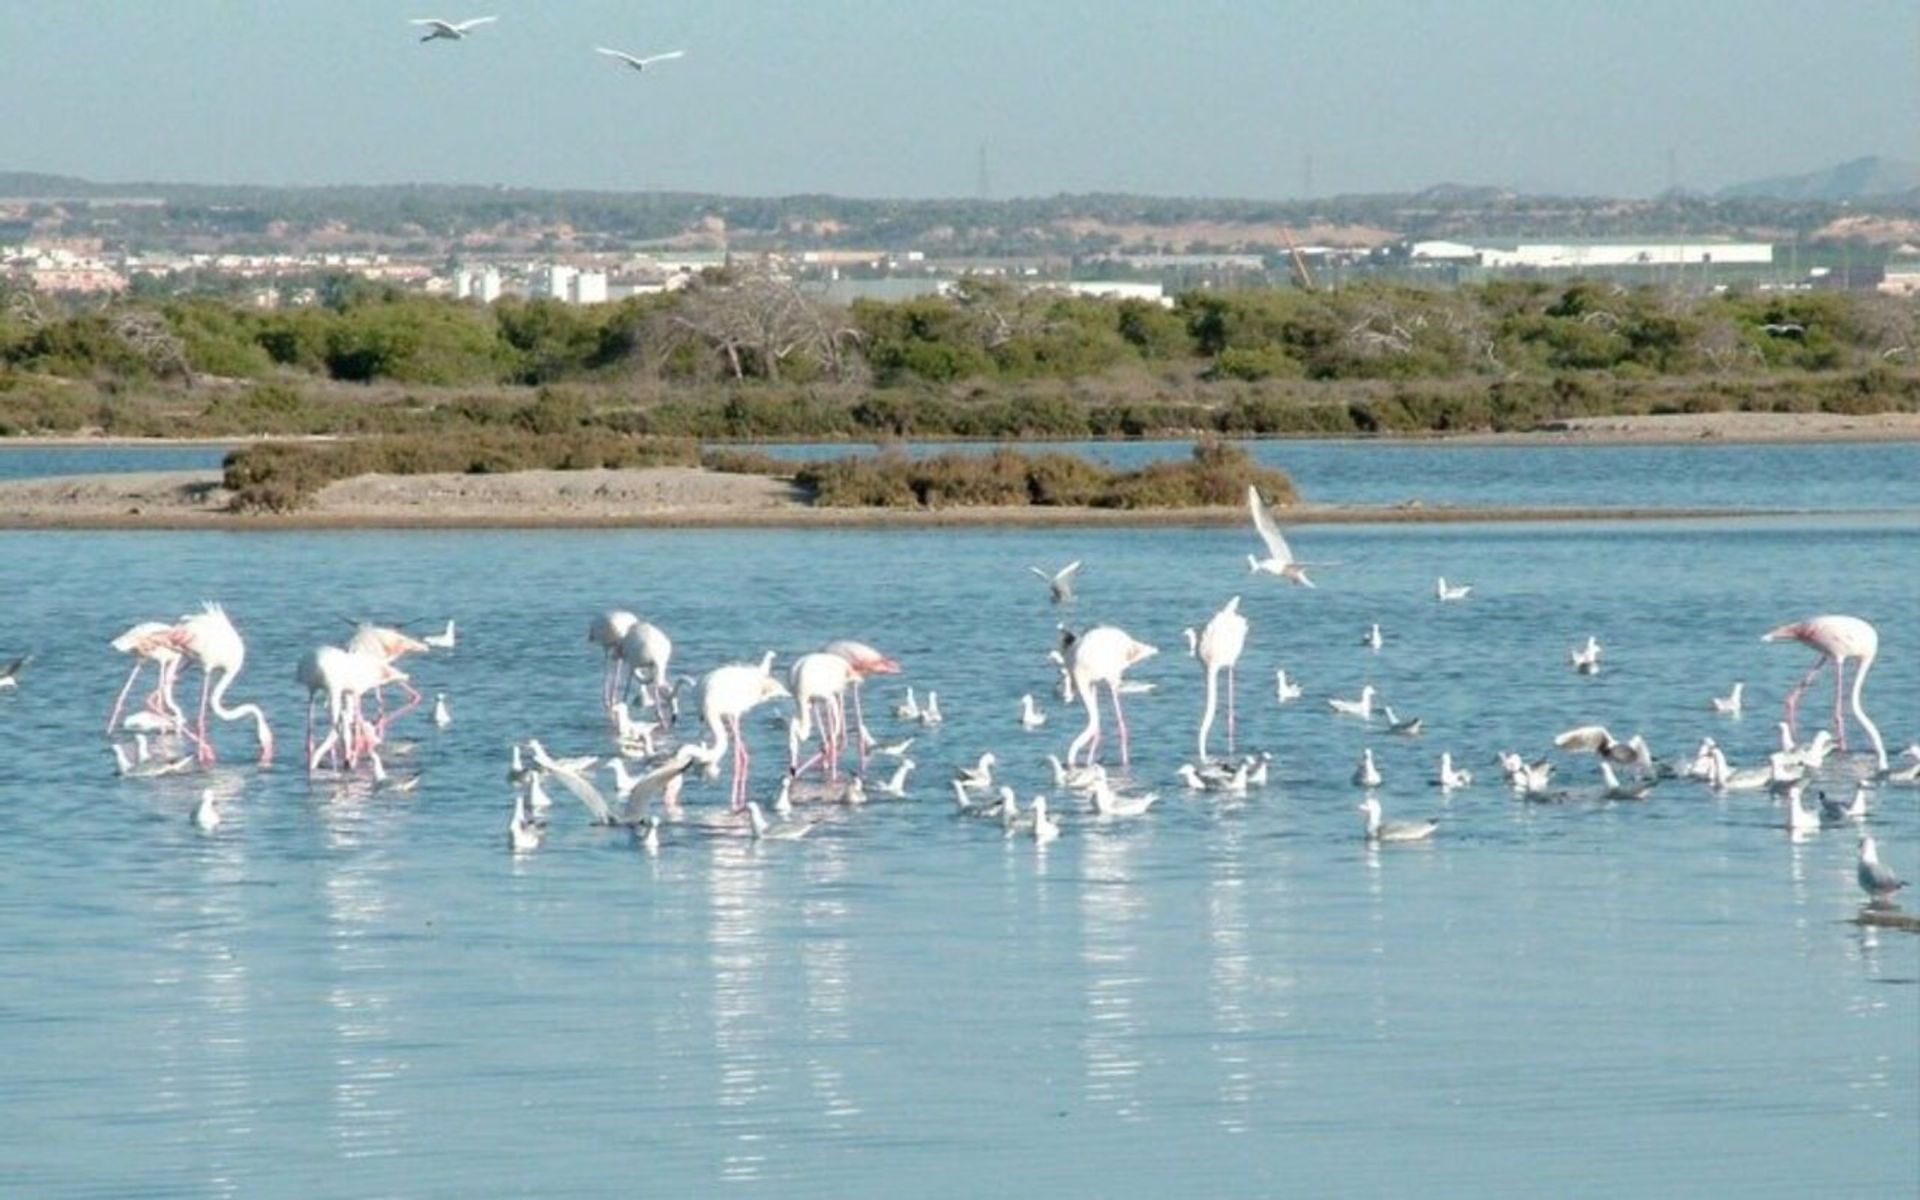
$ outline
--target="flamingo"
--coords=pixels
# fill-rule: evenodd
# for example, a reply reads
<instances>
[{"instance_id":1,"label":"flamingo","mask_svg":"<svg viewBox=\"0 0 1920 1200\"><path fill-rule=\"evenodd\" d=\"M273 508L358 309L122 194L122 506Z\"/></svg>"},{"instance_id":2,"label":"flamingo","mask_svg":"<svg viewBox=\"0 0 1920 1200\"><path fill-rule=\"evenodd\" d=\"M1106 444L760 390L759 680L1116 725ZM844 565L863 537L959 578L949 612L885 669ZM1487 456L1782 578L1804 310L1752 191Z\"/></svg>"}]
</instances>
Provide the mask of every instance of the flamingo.
<instances>
[{"instance_id":1,"label":"flamingo","mask_svg":"<svg viewBox=\"0 0 1920 1200\"><path fill-rule=\"evenodd\" d=\"M602 705L607 708L618 699L616 691L620 650L626 635L639 620L636 614L624 609L611 609L600 614L590 622L587 638L588 642L604 647L604 657L602 684Z\"/></svg>"},{"instance_id":2,"label":"flamingo","mask_svg":"<svg viewBox=\"0 0 1920 1200\"><path fill-rule=\"evenodd\" d=\"M245 641L219 604L206 601L201 612L187 616L169 634L173 647L200 665L203 681L197 725L198 757L202 765L212 765L216 756L208 738L206 725L209 706L216 717L227 722L250 716L254 719L260 751L259 765L270 765L273 747L272 735L264 713L257 704L248 704L229 709L225 707L225 694L245 663ZM217 686L213 680L216 672L221 676Z\"/></svg>"},{"instance_id":3,"label":"flamingo","mask_svg":"<svg viewBox=\"0 0 1920 1200\"><path fill-rule=\"evenodd\" d=\"M788 689L772 676L770 656L756 664L731 664L709 671L699 682L700 711L713 740L701 752L711 766L731 747L733 751L731 806L736 813L745 807L747 774L750 758L740 727L741 717L764 702L790 696Z\"/></svg>"},{"instance_id":4,"label":"flamingo","mask_svg":"<svg viewBox=\"0 0 1920 1200\"><path fill-rule=\"evenodd\" d=\"M844 694L852 682L853 668L848 660L835 653L818 652L800 656L788 671L788 686L795 703L795 714L789 722L789 769L796 776L819 762L830 779L837 779L838 755L844 741ZM812 737L814 705L819 705L822 749L804 763L799 762L798 748Z\"/></svg>"},{"instance_id":5,"label":"flamingo","mask_svg":"<svg viewBox=\"0 0 1920 1200\"><path fill-rule=\"evenodd\" d=\"M175 627L162 622L142 622L131 627L108 643L115 651L135 655L134 665L116 699L107 724L107 732L110 736L115 731L127 697L143 666L150 661L157 666L158 681L145 702L145 709L156 716L170 719L176 729L185 725L184 715L173 698L173 686L182 655L170 640Z\"/></svg>"},{"instance_id":6,"label":"flamingo","mask_svg":"<svg viewBox=\"0 0 1920 1200\"><path fill-rule=\"evenodd\" d=\"M486 16L455 22L437 18L410 19L409 24L429 28L429 32L419 39L422 43L437 40L464 40L475 28L497 21L497 16Z\"/></svg>"},{"instance_id":7,"label":"flamingo","mask_svg":"<svg viewBox=\"0 0 1920 1200\"><path fill-rule=\"evenodd\" d=\"M1069 671L1076 693L1080 696L1087 713L1087 725L1069 746L1067 762L1073 766L1080 750L1086 751L1086 765L1092 765L1096 758L1101 730L1095 687L1102 682L1108 685L1120 742L1122 766L1129 764L1128 733L1119 697L1121 677L1128 668L1158 653L1157 647L1137 641L1118 627L1101 625L1077 637L1068 650Z\"/></svg>"},{"instance_id":8,"label":"flamingo","mask_svg":"<svg viewBox=\"0 0 1920 1200\"><path fill-rule=\"evenodd\" d=\"M364 718L364 697L385 683L404 679L404 675L379 653L366 649L358 651L323 645L306 654L296 666L295 678L309 690L306 732L306 764L310 775L328 753L344 750L348 767L356 766L362 754L369 754L378 765L377 747L384 735L381 729ZM313 733L314 706L323 692L327 698L329 735L316 746Z\"/></svg>"},{"instance_id":9,"label":"flamingo","mask_svg":"<svg viewBox=\"0 0 1920 1200\"><path fill-rule=\"evenodd\" d=\"M346 646L349 651L366 655L389 665L409 654L428 652L429 646L396 628L361 621ZM381 715L376 723L382 739L390 724L419 706L423 699L405 674L395 671L392 677L384 680L374 688L375 699ZM385 710L384 688L389 682L396 685L406 694L406 702L390 714Z\"/></svg>"},{"instance_id":10,"label":"flamingo","mask_svg":"<svg viewBox=\"0 0 1920 1200\"><path fill-rule=\"evenodd\" d=\"M666 725L672 725L666 698L668 673L673 647L671 640L658 626L643 620L636 620L621 637L615 654L616 660L626 668L628 682L636 678L643 678L640 671L645 670L644 680L651 686L651 698L656 716ZM624 693L625 683L619 690Z\"/></svg>"},{"instance_id":11,"label":"flamingo","mask_svg":"<svg viewBox=\"0 0 1920 1200\"><path fill-rule=\"evenodd\" d=\"M869 645L853 640L842 639L828 643L823 649L824 653L834 654L846 659L852 669L851 683L855 720L857 755L861 770L865 771L867 764L867 750L870 740L861 705L861 684L870 675L899 674L902 668L898 662Z\"/></svg>"},{"instance_id":12,"label":"flamingo","mask_svg":"<svg viewBox=\"0 0 1920 1200\"><path fill-rule=\"evenodd\" d=\"M1875 626L1857 617L1827 614L1776 627L1763 635L1762 641L1797 640L1815 649L1820 657L1788 694L1785 703L1787 724L1791 732L1800 696L1830 661L1835 667L1835 695L1834 724L1839 750L1846 751L1845 725L1842 704L1847 659L1858 660L1850 696L1852 712L1866 732L1874 748L1878 770L1886 772L1890 765L1881 734L1864 709L1861 698L1864 681L1877 656L1879 639Z\"/></svg>"},{"instance_id":13,"label":"flamingo","mask_svg":"<svg viewBox=\"0 0 1920 1200\"><path fill-rule=\"evenodd\" d=\"M1234 752L1236 731L1234 671L1246 643L1249 622L1238 611L1240 597L1234 596L1212 617L1197 635L1191 628L1184 631L1188 641L1190 655L1199 659L1206 673L1206 698L1197 738L1199 758L1204 762L1208 759L1207 742L1216 707L1218 675L1223 669L1227 676L1227 725L1228 753Z\"/></svg>"}]
</instances>

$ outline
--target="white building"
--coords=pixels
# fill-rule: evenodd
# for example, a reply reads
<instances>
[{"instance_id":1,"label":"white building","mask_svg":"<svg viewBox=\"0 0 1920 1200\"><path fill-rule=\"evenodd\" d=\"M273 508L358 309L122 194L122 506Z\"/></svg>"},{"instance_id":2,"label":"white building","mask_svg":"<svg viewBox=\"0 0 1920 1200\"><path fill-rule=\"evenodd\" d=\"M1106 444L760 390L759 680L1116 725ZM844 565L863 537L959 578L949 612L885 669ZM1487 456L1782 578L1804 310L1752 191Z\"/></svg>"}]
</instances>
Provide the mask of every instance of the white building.
<instances>
[{"instance_id":1,"label":"white building","mask_svg":"<svg viewBox=\"0 0 1920 1200\"><path fill-rule=\"evenodd\" d=\"M1166 295L1164 284L1118 281L1071 281L1049 286L1078 295L1113 300L1141 300L1171 308L1173 301Z\"/></svg>"},{"instance_id":2,"label":"white building","mask_svg":"<svg viewBox=\"0 0 1920 1200\"><path fill-rule=\"evenodd\" d=\"M605 272L601 271L584 270L577 273L570 281L568 299L575 304L594 304L605 303L609 298L608 278Z\"/></svg>"},{"instance_id":3,"label":"white building","mask_svg":"<svg viewBox=\"0 0 1920 1200\"><path fill-rule=\"evenodd\" d=\"M550 299L566 301L570 298L570 289L578 273L575 268L560 264L545 264L533 268L529 274L527 293L528 299Z\"/></svg>"},{"instance_id":4,"label":"white building","mask_svg":"<svg viewBox=\"0 0 1920 1200\"><path fill-rule=\"evenodd\" d=\"M1665 242L1621 243L1597 242L1589 243L1521 243L1508 247L1477 247L1480 264L1488 268L1569 269L1617 267L1747 264L1767 265L1773 262L1773 246L1769 243L1700 242Z\"/></svg>"},{"instance_id":5,"label":"white building","mask_svg":"<svg viewBox=\"0 0 1920 1200\"><path fill-rule=\"evenodd\" d=\"M455 271L453 277L453 295L459 299L475 299L484 304L490 304L498 300L502 293L502 276L493 265L480 268L462 268Z\"/></svg>"}]
</instances>

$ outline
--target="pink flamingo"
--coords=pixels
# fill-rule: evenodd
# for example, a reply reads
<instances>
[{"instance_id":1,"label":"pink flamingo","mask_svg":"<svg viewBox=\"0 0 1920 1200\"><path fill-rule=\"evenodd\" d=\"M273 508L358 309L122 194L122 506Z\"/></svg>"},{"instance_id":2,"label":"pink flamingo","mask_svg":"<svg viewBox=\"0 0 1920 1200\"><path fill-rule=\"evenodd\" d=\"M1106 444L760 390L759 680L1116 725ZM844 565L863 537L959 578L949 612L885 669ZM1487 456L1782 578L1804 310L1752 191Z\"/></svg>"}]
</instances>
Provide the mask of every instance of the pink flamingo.
<instances>
[{"instance_id":1,"label":"pink flamingo","mask_svg":"<svg viewBox=\"0 0 1920 1200\"><path fill-rule=\"evenodd\" d=\"M145 701L145 709L156 716L171 720L175 729L185 728L185 718L173 696L173 686L181 656L170 640L174 627L161 622L142 622L130 628L109 643L114 650L135 655L134 665L116 699L106 727L109 737L115 732L127 698L140 671L147 662L155 663L158 670L158 682Z\"/></svg>"},{"instance_id":2,"label":"pink flamingo","mask_svg":"<svg viewBox=\"0 0 1920 1200\"><path fill-rule=\"evenodd\" d=\"M700 706L703 720L712 736L711 744L702 748L701 757L714 764L732 746L734 757L731 799L732 809L737 812L745 808L747 774L750 758L739 724L743 715L766 701L789 696L788 690L771 674L771 653L758 664L735 664L713 669L699 683Z\"/></svg>"},{"instance_id":3,"label":"pink flamingo","mask_svg":"<svg viewBox=\"0 0 1920 1200\"><path fill-rule=\"evenodd\" d=\"M673 647L671 640L660 628L643 620L636 620L622 637L615 658L625 669L621 672L624 678L619 690L624 694L627 683L638 676L642 666L646 669L655 714L663 725L671 725L671 714L665 699L668 669Z\"/></svg>"},{"instance_id":4,"label":"pink flamingo","mask_svg":"<svg viewBox=\"0 0 1920 1200\"><path fill-rule=\"evenodd\" d=\"M1087 712L1087 725L1069 746L1067 760L1072 766L1083 747L1086 752L1085 765L1091 765L1096 759L1100 736L1100 718L1094 686L1103 682L1108 685L1121 747L1121 762L1124 767L1129 763L1128 733L1119 696L1120 678L1127 668L1157 653L1157 648L1137 641L1117 627L1101 626L1075 638L1067 652L1069 677Z\"/></svg>"},{"instance_id":5,"label":"pink flamingo","mask_svg":"<svg viewBox=\"0 0 1920 1200\"><path fill-rule=\"evenodd\" d=\"M344 746L348 768L355 766L363 753L377 761L377 747L384 737L384 731L364 718L364 695L386 684L405 681L406 677L381 656L364 651L354 651L323 645L305 655L296 668L296 679L309 689L306 732L306 762L309 775L316 770L321 759L332 750L338 765L340 750ZM314 706L321 692L327 695L329 728L328 736L316 747L313 734Z\"/></svg>"},{"instance_id":6,"label":"pink flamingo","mask_svg":"<svg viewBox=\"0 0 1920 1200\"><path fill-rule=\"evenodd\" d=\"M591 643L602 646L605 652L602 682L602 706L608 710L617 699L619 654L623 640L640 618L628 610L613 609L602 613L590 622L587 639Z\"/></svg>"},{"instance_id":7,"label":"pink flamingo","mask_svg":"<svg viewBox=\"0 0 1920 1200\"><path fill-rule=\"evenodd\" d=\"M821 762L829 778L837 779L838 756L845 743L844 694L855 679L854 668L848 659L838 654L824 651L800 656L790 669L788 682L797 712L789 725L789 766L795 776ZM813 707L816 703L820 708L822 750L801 763L798 758L798 748L812 736Z\"/></svg>"},{"instance_id":8,"label":"pink flamingo","mask_svg":"<svg viewBox=\"0 0 1920 1200\"><path fill-rule=\"evenodd\" d=\"M1877 655L1879 638L1874 625L1853 616L1827 614L1780 626L1763 635L1762 641L1797 640L1815 649L1820 657L1786 696L1786 718L1791 733L1802 694L1830 661L1836 669L1834 723L1838 748L1846 750L1843 703L1846 661L1853 658L1858 662L1851 691L1851 709L1873 744L1879 771L1886 772L1890 763L1880 732L1865 711L1861 700L1864 681Z\"/></svg>"},{"instance_id":9,"label":"pink flamingo","mask_svg":"<svg viewBox=\"0 0 1920 1200\"><path fill-rule=\"evenodd\" d=\"M1240 597L1235 596L1211 618L1199 634L1190 628L1184 631L1188 641L1190 655L1199 658L1206 672L1206 699L1198 734L1199 757L1203 763L1208 760L1207 741L1216 710L1217 678L1223 669L1227 676L1227 732L1229 754L1235 749L1235 666L1244 649L1249 623L1238 611Z\"/></svg>"},{"instance_id":10,"label":"pink flamingo","mask_svg":"<svg viewBox=\"0 0 1920 1200\"><path fill-rule=\"evenodd\" d=\"M349 651L390 664L411 653L426 653L429 648L424 642L414 638L395 628L360 621L347 645ZM374 693L380 716L377 724L382 738L390 724L419 706L423 697L411 684L407 676L396 671L393 678L386 681L397 684L406 695L406 703L391 713L387 713L384 698L384 683L375 687Z\"/></svg>"},{"instance_id":11,"label":"pink flamingo","mask_svg":"<svg viewBox=\"0 0 1920 1200\"><path fill-rule=\"evenodd\" d=\"M860 687L865 678L872 675L899 674L902 669L899 663L871 646L857 641L843 639L831 642L823 648L823 652L837 655L847 660L852 668L851 686L855 716L857 756L862 773L866 770L868 746L870 739L861 708ZM842 721L841 737L844 746L845 729Z\"/></svg>"},{"instance_id":12,"label":"pink flamingo","mask_svg":"<svg viewBox=\"0 0 1920 1200\"><path fill-rule=\"evenodd\" d=\"M202 671L203 681L197 721L198 758L202 765L211 765L216 757L207 733L208 707L223 722L251 716L254 720L260 749L259 765L270 764L274 741L264 713L257 704L248 704L229 709L225 707L225 694L245 663L245 646L240 634L219 604L207 601L201 612L186 617L169 634L172 645L197 663ZM220 674L219 682L214 684L214 674Z\"/></svg>"}]
</instances>

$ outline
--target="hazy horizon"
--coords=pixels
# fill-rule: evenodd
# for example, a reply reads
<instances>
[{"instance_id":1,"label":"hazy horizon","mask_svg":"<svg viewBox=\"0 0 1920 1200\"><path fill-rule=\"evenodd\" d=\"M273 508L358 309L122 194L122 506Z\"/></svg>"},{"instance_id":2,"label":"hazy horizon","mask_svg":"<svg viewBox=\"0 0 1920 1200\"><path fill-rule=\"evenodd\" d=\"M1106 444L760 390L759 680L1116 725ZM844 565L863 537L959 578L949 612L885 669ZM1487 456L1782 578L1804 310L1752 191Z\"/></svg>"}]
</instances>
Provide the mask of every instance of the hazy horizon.
<instances>
[{"instance_id":1,"label":"hazy horizon","mask_svg":"<svg viewBox=\"0 0 1920 1200\"><path fill-rule=\"evenodd\" d=\"M863 0L818 12L762 11L738 0L639 21L613 0L547 5L482 0L440 16L499 15L465 41L421 44L407 17L437 13L360 0L236 12L205 0L133 9L99 0L53 5L0 0L0 102L14 118L0 129L0 168L105 182L311 186L434 184L764 196L819 194L884 200L972 198L983 193L999 200L1092 192L1262 201L1410 191L1448 183L1542 194L1636 196L1805 172L1867 155L1920 159L1920 7L1869 0L1833 16L1777 1L1706 0L1675 13L1647 0L1576 12L1497 0L1460 0L1447 12L1401 0L1334 12L1223 0L1172 8L1137 0L1028 6L989 0L928 12ZM598 44L646 53L685 48L688 57L637 73L591 51Z\"/></svg>"}]
</instances>

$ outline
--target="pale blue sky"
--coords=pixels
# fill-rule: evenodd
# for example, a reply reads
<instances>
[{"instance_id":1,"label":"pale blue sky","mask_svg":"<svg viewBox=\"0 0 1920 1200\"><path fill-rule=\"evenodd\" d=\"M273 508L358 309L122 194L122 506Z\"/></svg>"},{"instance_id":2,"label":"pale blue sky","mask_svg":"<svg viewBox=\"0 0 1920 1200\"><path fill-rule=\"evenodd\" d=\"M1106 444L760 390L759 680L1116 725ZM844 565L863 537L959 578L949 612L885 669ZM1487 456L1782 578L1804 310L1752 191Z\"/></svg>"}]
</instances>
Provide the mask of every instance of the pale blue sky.
<instances>
[{"instance_id":1,"label":"pale blue sky","mask_svg":"<svg viewBox=\"0 0 1920 1200\"><path fill-rule=\"evenodd\" d=\"M0 0L0 167L117 180L290 183L427 181L763 194L815 192L873 196L972 196L983 142L994 196L1098 190L1262 198L1302 195L1309 152L1315 192L1406 190L1444 181L1639 195L1665 187L1671 148L1682 185L1705 188L1873 153L1920 159L1920 5L1910 0L1452 0L1105 0L761 0L428 0ZM418 44L407 17L500 15L466 42ZM689 57L638 75L590 52L596 43L647 53L685 47Z\"/></svg>"}]
</instances>

